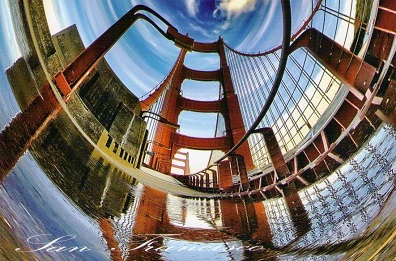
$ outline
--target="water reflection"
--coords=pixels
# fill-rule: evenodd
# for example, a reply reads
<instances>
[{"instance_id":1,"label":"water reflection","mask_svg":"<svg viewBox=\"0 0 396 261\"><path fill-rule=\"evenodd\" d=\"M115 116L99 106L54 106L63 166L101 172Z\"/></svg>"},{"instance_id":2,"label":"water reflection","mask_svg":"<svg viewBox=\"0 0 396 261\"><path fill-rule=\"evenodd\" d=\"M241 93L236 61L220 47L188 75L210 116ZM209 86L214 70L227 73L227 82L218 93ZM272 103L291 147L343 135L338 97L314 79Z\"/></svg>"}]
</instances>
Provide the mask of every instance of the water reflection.
<instances>
[{"instance_id":1,"label":"water reflection","mask_svg":"<svg viewBox=\"0 0 396 261\"><path fill-rule=\"evenodd\" d=\"M0 260L195 260L199 258L205 260L293 260L378 259L389 260L395 256L394 237L396 196L394 192L396 164L396 130L389 125L383 124L357 154L328 177L300 191L290 190L286 197L270 199L234 198L228 199L179 197L142 184L125 170L124 166L130 166L128 160L112 160L101 150L91 144L65 113L61 112L53 122L35 138L30 148L19 160L0 185ZM18 110L9 84L2 73L0 78L2 87L0 109L1 114L0 125L4 127ZM14 58L2 54L0 68L3 73ZM14 133L13 140L26 138ZM11 143L6 143L3 148L10 149ZM106 136L98 138L106 143ZM1 44L7 42L0 36ZM7 152L1 151L2 157Z\"/></svg>"},{"instance_id":2,"label":"water reflection","mask_svg":"<svg viewBox=\"0 0 396 261\"><path fill-rule=\"evenodd\" d=\"M396 158L395 142L395 132L390 126L384 126L366 146L349 163L345 164L333 174L320 182L286 198L281 198L255 202L251 199L189 199L179 198L151 189L143 188L138 208L132 208L118 219L114 219L116 230L126 229L124 216L134 217L133 228L129 238L133 238L139 234L156 234L144 239L150 240L163 234L147 251L157 255L159 250L166 250L163 256L175 258L183 256L180 252L186 251L194 257L202 246L202 239L206 240L205 251L210 253L213 249L224 254L223 259L279 259L304 259L308 256L314 260L340 259L345 251L353 251L355 245L348 242L358 242L364 238L361 234L381 211L394 187L394 163ZM123 248L124 257L129 256L141 242ZM147 207L147 197L153 199L154 208ZM171 196L172 200L166 201Z\"/></svg>"},{"instance_id":3,"label":"water reflection","mask_svg":"<svg viewBox=\"0 0 396 261\"><path fill-rule=\"evenodd\" d=\"M93 147L82 136L75 132L72 139L72 144L62 136L61 132L65 135L64 131L60 131L55 126L51 125L48 129L33 145L31 150L37 161L50 178L84 211L94 217L111 216L117 216L126 210L131 202L132 193L129 188L137 183L135 179L120 170L103 157L97 156ZM73 133L68 129L68 134Z\"/></svg>"},{"instance_id":4,"label":"water reflection","mask_svg":"<svg viewBox=\"0 0 396 261\"><path fill-rule=\"evenodd\" d=\"M36 258L96 260L189 260L200 258L227 260L273 260L306 259L319 260L338 259L347 254L351 256L361 243L369 248L368 240L394 221L394 213L379 216L380 221L375 219L383 209L393 210L394 195L388 199L395 186L394 178L396 159L396 132L390 125L383 125L355 156L329 176L317 183L297 192L291 193L285 197L266 200L243 198L222 199L196 198L183 198L143 185L130 175L122 171L84 139L80 132L63 128L67 125L67 118L62 118L62 130L56 121L34 142L30 151L18 163L10 175L6 177L0 189L2 213L1 225L2 255L8 258ZM76 251L48 251L44 244L58 238L69 239L62 242L55 242L52 250L66 247ZM370 237L361 233L371 228ZM8 254L4 254L6 249L15 249ZM85 246L89 251L80 251ZM370 227L376 223L376 230Z\"/></svg>"}]
</instances>

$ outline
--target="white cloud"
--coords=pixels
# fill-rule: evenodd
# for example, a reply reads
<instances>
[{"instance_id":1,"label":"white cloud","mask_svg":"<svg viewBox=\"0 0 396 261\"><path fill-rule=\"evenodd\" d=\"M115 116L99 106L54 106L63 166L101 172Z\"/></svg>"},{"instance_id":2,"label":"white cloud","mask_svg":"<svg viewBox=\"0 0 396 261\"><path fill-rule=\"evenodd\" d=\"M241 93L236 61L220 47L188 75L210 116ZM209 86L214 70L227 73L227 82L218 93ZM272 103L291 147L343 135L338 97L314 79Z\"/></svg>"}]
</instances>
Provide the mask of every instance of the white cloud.
<instances>
[{"instance_id":1,"label":"white cloud","mask_svg":"<svg viewBox=\"0 0 396 261\"><path fill-rule=\"evenodd\" d=\"M187 10L190 16L194 17L198 11L198 2L197 4L196 0L187 0L185 1L187 9Z\"/></svg>"},{"instance_id":2,"label":"white cloud","mask_svg":"<svg viewBox=\"0 0 396 261\"><path fill-rule=\"evenodd\" d=\"M231 19L231 18L240 16L241 14L250 12L254 10L256 5L257 0L221 0L217 8L214 12L215 13L216 13L220 12L222 15L227 17L227 20Z\"/></svg>"}]
</instances>

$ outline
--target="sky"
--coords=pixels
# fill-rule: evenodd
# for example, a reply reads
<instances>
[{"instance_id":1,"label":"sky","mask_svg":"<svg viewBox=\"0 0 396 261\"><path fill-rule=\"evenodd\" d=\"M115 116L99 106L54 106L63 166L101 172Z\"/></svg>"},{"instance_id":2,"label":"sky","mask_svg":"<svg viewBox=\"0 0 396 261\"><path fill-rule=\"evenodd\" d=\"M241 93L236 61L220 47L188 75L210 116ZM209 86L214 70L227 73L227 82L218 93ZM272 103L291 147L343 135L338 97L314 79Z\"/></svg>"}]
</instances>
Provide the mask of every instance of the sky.
<instances>
[{"instance_id":1,"label":"sky","mask_svg":"<svg viewBox=\"0 0 396 261\"><path fill-rule=\"evenodd\" d=\"M282 18L280 1L264 0L183 0L170 1L156 0L132 0L128 1L102 0L81 0L77 1L63 0L44 0L46 14L51 33L54 34L75 23L86 47L91 43L110 26L135 5L142 4L150 7L161 15L183 34L187 34L197 42L215 42L221 36L228 45L240 51L247 52L256 52L268 50L280 44L282 35ZM180 50L145 21L137 21L110 51L105 57L112 68L123 82L136 96L140 97L154 88L170 71L178 55ZM179 116L180 133L195 137L213 137L215 132L216 114L203 114L191 112L184 112ZM216 100L218 96L218 83L213 82L204 85L197 81L185 81L182 86L183 96L200 100ZM193 69L206 71L219 69L219 56L214 54L188 53L184 64ZM297 4L292 4L293 12L293 24L296 29L309 14L311 0L298 0ZM196 166L190 166L192 172L201 170L206 166L209 154L205 152L190 151L190 158L198 159ZM166 26L154 19L165 31Z\"/></svg>"},{"instance_id":2,"label":"sky","mask_svg":"<svg viewBox=\"0 0 396 261\"><path fill-rule=\"evenodd\" d=\"M128 1L102 0L81 0L77 1L63 0L44 0L47 16L52 34L72 24L76 24L85 45L88 45L124 14L137 4L143 4L153 9L159 13L183 34L187 34L199 42L214 42L221 36L231 47L244 52L253 52L264 51L280 44L281 34L275 34L268 38L269 30L282 30L281 24L282 20L280 1L262 0L182 0L173 1L153 0L132 0ZM114 46L106 58L123 82L139 97L154 87L166 76L178 55L179 49L161 35L146 22L138 21L121 39L118 44ZM293 24L296 29L308 15L310 11L311 0L298 0L293 5ZM201 59L191 59L196 62L189 65L194 68L199 69L202 64L218 67L218 58L199 54ZM143 79L141 75L149 76Z\"/></svg>"},{"instance_id":3,"label":"sky","mask_svg":"<svg viewBox=\"0 0 396 261\"><path fill-rule=\"evenodd\" d=\"M282 17L280 1L270 0L178 0L172 1L152 0L43 0L49 26L52 35L75 23L86 47L130 9L137 4L147 5L159 13L183 34L187 34L199 42L211 42L216 41L220 35L228 45L237 50L249 53L254 53L266 51L280 44L282 35L281 21ZM145 21L137 21L110 51L106 56L106 59L117 75L134 94L139 97L156 87L167 75L174 63L180 50ZM1 33L0 42L2 49L0 56L0 64L3 71L13 63L20 55L12 28L10 13L7 4L0 4L0 27ZM179 119L181 133L186 135L202 137L213 137L216 115L188 112L183 112ZM206 100L216 100L218 96L218 82L203 83L196 81L187 80L183 82L182 91L183 96L191 99ZM185 65L193 69L202 70L214 70L219 68L219 60L217 54L202 54L193 52L186 55ZM315 0L291 0L292 12L292 32L296 32L311 12L312 1L316 4ZM0 96L1 110L1 126L6 125L19 109L10 91L1 91ZM339 29L336 38L345 39L345 32L342 26L326 20L325 27L329 27L329 32L334 32L334 25ZM0 74L0 80L3 88L10 89L5 74ZM354 2L344 1L344 8L350 9ZM321 17L318 15L318 23L321 27Z\"/></svg>"},{"instance_id":4,"label":"sky","mask_svg":"<svg viewBox=\"0 0 396 261\"><path fill-rule=\"evenodd\" d=\"M14 97L9 84L7 78L5 74L5 70L12 65L12 63L18 59L21 55L16 41L11 20L11 15L7 5L4 2L6 1L1 1L0 8L0 76L0 129L3 129L9 122L20 110Z\"/></svg>"},{"instance_id":5,"label":"sky","mask_svg":"<svg viewBox=\"0 0 396 261\"><path fill-rule=\"evenodd\" d=\"M44 0L45 11L50 29L53 34L75 23L86 47L124 14L137 4L142 4L151 8L160 14L183 34L187 34L197 42L215 42L221 36L228 45L237 50L248 53L265 51L281 44L282 33L269 35L271 30L282 31L282 18L280 1L268 0L178 0L174 1L154 0L131 0L127 1L103 0L81 0L77 1L63 0ZM145 21L137 21L108 53L105 58L121 80L136 96L140 97L154 88L164 79L172 67L180 50ZM180 115L179 122L181 126L179 132L186 135L198 137L214 137L216 118L214 114L204 114L189 112L184 112ZM184 96L201 100L216 100L218 96L218 83L211 82L214 86L203 86L200 82L190 81L182 84L182 91ZM193 69L202 70L214 70L219 68L219 62L218 55L211 54L187 53L185 65ZM293 18L292 23L294 32L310 14L311 0L292 1ZM197 154L200 161L205 162L208 154ZM192 170L199 170L203 168L201 163L200 167L191 166ZM159 22L160 27L166 30L166 26ZM209 91L202 91L207 87ZM190 158L196 158L192 154Z\"/></svg>"}]
</instances>

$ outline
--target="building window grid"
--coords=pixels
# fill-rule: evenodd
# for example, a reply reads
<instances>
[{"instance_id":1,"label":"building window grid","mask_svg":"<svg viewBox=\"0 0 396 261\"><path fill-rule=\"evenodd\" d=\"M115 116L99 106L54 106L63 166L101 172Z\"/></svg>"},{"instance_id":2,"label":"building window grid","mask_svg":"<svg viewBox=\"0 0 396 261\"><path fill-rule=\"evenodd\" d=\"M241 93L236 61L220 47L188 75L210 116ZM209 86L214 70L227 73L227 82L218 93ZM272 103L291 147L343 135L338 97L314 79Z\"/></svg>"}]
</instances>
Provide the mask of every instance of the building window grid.
<instances>
[{"instance_id":1,"label":"building window grid","mask_svg":"<svg viewBox=\"0 0 396 261\"><path fill-rule=\"evenodd\" d=\"M358 154L346 164L334 172L335 177L331 176L325 179L321 184L317 183L299 192L302 201L307 211L312 223L312 229L299 241L298 246L302 248L306 244L326 244L338 242L350 239L358 231L359 231L371 221L380 210L388 195L392 190L394 186L394 171L391 165L386 163L396 161L396 141L395 136L390 142L388 133L382 134L383 138L374 145L370 143ZM345 224L349 231L339 227L334 227L333 224ZM382 194L378 193L384 186L388 189ZM322 238L328 238L325 242L321 242ZM362 208L362 201L366 204ZM386 178L382 175L386 173Z\"/></svg>"},{"instance_id":2,"label":"building window grid","mask_svg":"<svg viewBox=\"0 0 396 261\"><path fill-rule=\"evenodd\" d=\"M272 123L274 131L280 141L278 141L284 153L294 148L306 135L309 131L307 123L312 126L317 122L321 113L316 109L319 107L328 107L334 95L328 96L325 91L329 89L328 84L321 88L321 82L316 83L315 79L308 77L308 73L305 69L306 65L314 70L318 65L321 70L322 76L318 76L319 79L323 79L323 75L330 75L313 57L309 55L308 51L303 51L306 53L304 60L309 59L309 64L305 60L302 67L293 56L292 62L300 67L302 77L306 79L305 87L300 86L300 84L294 84L295 88L289 91L284 81L282 83L282 88L291 97L297 91L300 98L297 102L296 98L290 98L290 101L285 101L282 97L278 98L283 106L281 108L276 102L272 105L263 122ZM254 89L263 89L264 85L269 92L267 81L274 80L270 77L271 73L266 66L266 63L275 70L276 68L272 60L277 60L280 56L274 55L275 59L267 58L266 62L261 59L261 66L258 66L257 72L253 73L255 77L246 77L254 79L248 82L241 80L241 73L251 72L247 75L252 75L253 67L253 63L250 57L244 57L250 62L235 62L236 58L234 58L235 54L231 51L227 51L227 57L230 61L230 66L231 70L235 69L234 73L232 73L232 78L241 102L241 108L244 121L252 122L254 120L253 109L257 112L259 107L262 106L263 100L258 100L259 95L254 95L251 101L245 97L249 94L247 90L243 85L249 84ZM262 150L263 146L255 146L263 138L258 138L257 135L252 135L249 139L249 143L253 154L261 154L261 156L253 156L256 160L256 165L260 157L266 158L266 150ZM313 88L312 97L318 97L316 103L313 103L306 93L307 88ZM262 79L263 70L269 75L267 80L262 84L258 78L258 74ZM279 116L281 124L275 120L277 115L283 115L295 115L295 117L290 117L286 120ZM250 64L247 70L241 68L240 64ZM304 107L297 105L302 101L309 105ZM291 111L286 104L293 104L294 107ZM296 83L297 79L290 77L289 78ZM288 75L292 75L288 69L286 71ZM254 65L258 64L254 57ZM264 164L268 163L268 160L263 160ZM340 85L333 85L336 89ZM300 113L293 113L297 110ZM236 69L234 64L238 64ZM263 167L262 163L258 166ZM335 77L330 76L332 80ZM309 107L313 109L310 112ZM301 77L297 80L300 81Z\"/></svg>"},{"instance_id":3,"label":"building window grid","mask_svg":"<svg viewBox=\"0 0 396 261\"><path fill-rule=\"evenodd\" d=\"M304 48L305 49L297 49L294 53L300 52L304 52L304 61L301 65L293 54L288 57L293 61L294 65L298 68L301 73L300 75L307 79L312 86L314 86L314 89L321 93L319 94L328 101L329 104L332 100L332 97L329 97L327 94L329 88L325 88L325 92L321 86L322 84L324 75L328 76L333 80L340 81L334 77L332 73L325 68L312 54L310 54L308 50ZM311 99L304 90L302 93L303 97L305 97L306 101L310 101ZM313 75L319 76L322 71L322 75L319 80L315 80L312 76ZM317 107L312 107L313 110ZM308 68L312 67L310 71ZM307 86L311 86L308 84L307 82ZM308 67L306 70L305 67ZM320 113L317 115L320 116Z\"/></svg>"},{"instance_id":4,"label":"building window grid","mask_svg":"<svg viewBox=\"0 0 396 261\"><path fill-rule=\"evenodd\" d=\"M316 104L311 101L313 100L308 98L310 100L306 102L309 104L311 104L311 105L314 109L313 113L314 112L318 115L322 114L320 113L319 113L317 109L319 106L324 107L328 107L328 106L330 103L323 104L322 99L323 101L323 97L327 97L322 91L320 95L317 96L321 98L319 98L317 103ZM289 114L291 115L290 118L293 118L293 115L304 115L304 112L301 112L300 105L299 107L298 103L294 103L295 107L297 110L300 110L298 114L293 113ZM301 102L301 99L304 99L304 93L306 93L306 87L305 89L301 89L300 88L301 98L299 102ZM321 90L321 88L314 88L313 96L311 97L315 97L315 94L320 92L317 90ZM305 132L304 134L299 136L300 137L300 141L306 134ZM293 130L290 128L286 128L284 129L288 129L289 132ZM305 117L304 121L306 122L309 120ZM320 84L315 85L318 87L322 85ZM298 84L294 85L298 88L299 86ZM293 143L293 147L295 147L296 144ZM289 70L285 71L288 72L288 71ZM299 126L298 130L300 128Z\"/></svg>"},{"instance_id":5,"label":"building window grid","mask_svg":"<svg viewBox=\"0 0 396 261\"><path fill-rule=\"evenodd\" d=\"M240 103L241 107L242 115L244 122L253 122L256 116L255 113L255 107L257 106L252 106L250 96L254 99L256 98L251 91L256 89L256 86L247 87L251 85L246 83L246 79L249 79L249 77L243 77L245 72L242 67L244 63L240 60L244 57L243 56L235 54L231 52L230 54L234 57L230 61L230 65L235 71L235 73L231 73L232 79L235 83L234 87L241 87L239 88L235 88L235 92L238 96Z\"/></svg>"},{"instance_id":6,"label":"building window grid","mask_svg":"<svg viewBox=\"0 0 396 261\"><path fill-rule=\"evenodd\" d=\"M347 14L343 13L340 9L341 9L340 5L338 5L338 10L331 8L330 7L326 5L326 0L324 5L322 2L320 9L319 8L318 12L323 12L335 18L337 22L335 27L338 27L341 20L341 22L346 22L348 25L347 30L347 34L350 26L354 26L356 20L352 15L353 6L354 2L353 1L349 2L351 3L351 7L349 9L349 14ZM345 40L343 45L344 47L345 45ZM366 3L365 7L366 5L367 7L367 1Z\"/></svg>"},{"instance_id":7,"label":"building window grid","mask_svg":"<svg viewBox=\"0 0 396 261\"><path fill-rule=\"evenodd\" d=\"M238 97L242 102L245 106L242 106L243 114L248 116L250 120L246 123L248 124L253 121L254 121L258 114L259 110L264 102L265 102L267 93L269 90L268 86L263 86L266 87L267 92L263 92L260 94L258 91L263 89L262 86L248 86L240 80L236 82L235 87ZM237 75L237 79L242 78L243 74L239 65L238 66L239 62L236 62L237 68L231 64L231 70L236 70L231 74L232 76ZM232 54L239 57L239 60L243 58L241 55ZM263 84L267 85L267 79L265 79ZM260 104L256 99L260 98ZM248 57L244 59L249 59ZM261 97L265 100L263 101Z\"/></svg>"}]
</instances>

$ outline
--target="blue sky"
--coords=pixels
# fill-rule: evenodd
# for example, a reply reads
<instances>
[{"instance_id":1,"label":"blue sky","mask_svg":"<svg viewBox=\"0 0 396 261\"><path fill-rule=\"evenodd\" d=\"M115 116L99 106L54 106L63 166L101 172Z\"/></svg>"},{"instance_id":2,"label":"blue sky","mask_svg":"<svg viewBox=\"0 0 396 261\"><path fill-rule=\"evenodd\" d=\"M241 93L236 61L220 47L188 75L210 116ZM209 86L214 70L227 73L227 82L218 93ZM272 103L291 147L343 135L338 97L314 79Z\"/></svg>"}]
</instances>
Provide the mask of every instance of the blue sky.
<instances>
[{"instance_id":1,"label":"blue sky","mask_svg":"<svg viewBox=\"0 0 396 261\"><path fill-rule=\"evenodd\" d=\"M182 33L186 34L200 42L212 42L217 40L220 35L232 47L245 52L255 52L267 50L279 44L281 37L281 33L268 37L268 31L275 29L281 31L281 10L280 1L260 0L187 0L170 1L158 0L133 0L129 1L95 0L81 0L77 1L63 0L44 0L50 26L53 33L72 24L76 24L82 37L84 44L88 45L120 17L137 4L144 4L154 9L162 15ZM124 83L139 97L154 87L166 76L177 56L179 49L161 35L146 22L138 21L123 37L106 58ZM293 5L295 12L293 21L294 27L301 25L301 21L309 15L311 0L298 0ZM199 54L205 61L195 59L195 66L191 63L191 68L198 68L200 64L214 64L218 66L218 58L212 56L207 58L203 55Z\"/></svg>"},{"instance_id":2,"label":"blue sky","mask_svg":"<svg viewBox=\"0 0 396 261\"><path fill-rule=\"evenodd\" d=\"M11 21L11 15L7 5L2 1L0 5L0 44L1 48L0 57L0 129L3 129L9 122L20 110L13 95L12 91L7 78L5 74L5 70L12 65L13 62L17 60L20 56L20 52L17 46L13 29Z\"/></svg>"},{"instance_id":3,"label":"blue sky","mask_svg":"<svg viewBox=\"0 0 396 261\"><path fill-rule=\"evenodd\" d=\"M253 52L264 51L280 44L281 34L281 12L280 0L179 0L175 1L153 0L43 0L50 29L53 34L71 25L76 24L85 45L87 46L130 9L137 4L144 4L159 12L183 34L187 33L197 41L207 42L216 41L220 34L231 47L244 52ZM171 68L179 52L178 48L160 34L150 25L139 20L121 39L111 50L106 57L113 69L128 88L139 97L156 86L167 74ZM7 4L0 4L0 21L2 54L0 56L1 67L3 71L15 61L20 55L17 47ZM184 123L181 132L187 135L197 134L197 125L202 128L199 136L212 136L215 117L211 115L183 113L179 119L179 123ZM202 83L191 81L184 81L182 91L186 97L204 100L216 100L218 83L213 82L209 90ZM0 80L4 89L0 94L1 111L3 116L0 123L3 127L15 114L19 110L12 95L5 75L1 74ZM187 53L185 65L191 68L202 70L213 70L218 68L219 63L217 55L209 54ZM311 0L292 0L292 31L295 32L300 27L311 11ZM335 32L333 27L344 28L326 18L325 29L332 36ZM322 28L322 17L318 16L314 21L315 27ZM345 37L345 30L339 30L340 44ZM346 1L342 3L347 10L352 6L353 2ZM191 125L191 118L195 119L195 126ZM337 1L328 5L337 5Z\"/></svg>"},{"instance_id":4,"label":"blue sky","mask_svg":"<svg viewBox=\"0 0 396 261\"><path fill-rule=\"evenodd\" d=\"M51 32L55 33L72 24L76 24L83 41L86 47L118 19L135 5L140 4L146 5L159 13L183 34L187 34L197 42L215 42L221 36L228 45L240 51L247 52L256 52L268 50L280 44L282 36L282 18L280 1L270 0L178 0L174 1L154 0L132 0L128 1L102 0L44 0L48 20ZM151 90L168 74L178 55L179 49L145 21L137 21L106 56L106 60L128 88L139 97ZM215 114L204 114L188 112L183 112L179 117L180 133L187 135L199 137L213 137L216 120ZM186 81L181 88L184 96L201 100L216 100L218 96L218 82L212 82L208 92L203 89L209 85L194 81ZM219 62L218 55L211 54L187 53L185 65L193 69L204 70L214 70L219 68ZM292 0L293 19L292 23L294 32L308 16L311 11L311 0ZM201 153L197 160L205 162ZM274 30L280 32L276 34L269 32ZM198 170L203 168L202 163Z\"/></svg>"}]
</instances>

